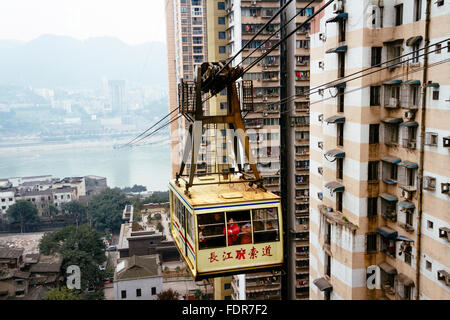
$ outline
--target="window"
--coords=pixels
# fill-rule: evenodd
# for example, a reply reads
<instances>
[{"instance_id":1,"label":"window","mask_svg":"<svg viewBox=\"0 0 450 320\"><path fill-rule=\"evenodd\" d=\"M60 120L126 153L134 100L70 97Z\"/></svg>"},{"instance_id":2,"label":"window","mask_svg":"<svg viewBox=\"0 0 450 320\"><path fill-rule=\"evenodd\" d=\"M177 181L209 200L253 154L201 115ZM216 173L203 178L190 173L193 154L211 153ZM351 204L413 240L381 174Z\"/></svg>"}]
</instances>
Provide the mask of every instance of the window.
<instances>
[{"instance_id":1,"label":"window","mask_svg":"<svg viewBox=\"0 0 450 320\"><path fill-rule=\"evenodd\" d=\"M421 11L422 1L420 0L414 0L414 21L419 21L421 18Z\"/></svg>"},{"instance_id":2,"label":"window","mask_svg":"<svg viewBox=\"0 0 450 320\"><path fill-rule=\"evenodd\" d=\"M201 4L201 0L192 0L192 5L195 6L200 6Z\"/></svg>"},{"instance_id":3,"label":"window","mask_svg":"<svg viewBox=\"0 0 450 320\"><path fill-rule=\"evenodd\" d=\"M344 124L342 123L338 123L337 126L337 146L338 146L342 147L344 142Z\"/></svg>"},{"instance_id":4,"label":"window","mask_svg":"<svg viewBox=\"0 0 450 320\"><path fill-rule=\"evenodd\" d=\"M220 102L220 110L226 110L227 108L227 102Z\"/></svg>"},{"instance_id":5,"label":"window","mask_svg":"<svg viewBox=\"0 0 450 320\"><path fill-rule=\"evenodd\" d=\"M345 41L346 39L346 19L340 19L338 23L339 33L339 37L338 41L341 42Z\"/></svg>"},{"instance_id":6,"label":"window","mask_svg":"<svg viewBox=\"0 0 450 320\"><path fill-rule=\"evenodd\" d=\"M395 243L394 239L383 237L381 237L381 251L386 254L394 258L395 258Z\"/></svg>"},{"instance_id":7,"label":"window","mask_svg":"<svg viewBox=\"0 0 450 320\"><path fill-rule=\"evenodd\" d=\"M389 145L394 145L398 144L399 134L399 126L394 124L384 124L384 143L388 144Z\"/></svg>"},{"instance_id":8,"label":"window","mask_svg":"<svg viewBox=\"0 0 450 320\"><path fill-rule=\"evenodd\" d=\"M225 10L225 2L219 2L217 3L218 5L218 10Z\"/></svg>"},{"instance_id":9,"label":"window","mask_svg":"<svg viewBox=\"0 0 450 320\"><path fill-rule=\"evenodd\" d=\"M231 284L229 283L225 283L224 286L224 290L227 290L231 289Z\"/></svg>"},{"instance_id":10,"label":"window","mask_svg":"<svg viewBox=\"0 0 450 320\"><path fill-rule=\"evenodd\" d=\"M325 252L325 274L329 277L331 277L331 256L329 255Z\"/></svg>"},{"instance_id":11,"label":"window","mask_svg":"<svg viewBox=\"0 0 450 320\"><path fill-rule=\"evenodd\" d=\"M368 164L368 181L377 181L378 179L378 161L370 161Z\"/></svg>"},{"instance_id":12,"label":"window","mask_svg":"<svg viewBox=\"0 0 450 320\"><path fill-rule=\"evenodd\" d=\"M152 287L151 290L151 295L156 295L156 287Z\"/></svg>"},{"instance_id":13,"label":"window","mask_svg":"<svg viewBox=\"0 0 450 320\"><path fill-rule=\"evenodd\" d=\"M372 51L371 56L371 66L381 65L381 61L382 47L372 47L371 50Z\"/></svg>"},{"instance_id":14,"label":"window","mask_svg":"<svg viewBox=\"0 0 450 320\"><path fill-rule=\"evenodd\" d=\"M224 232L225 224L225 218L224 213L211 213L207 214L197 215L198 223L198 229L199 249L214 248L221 247L225 247L225 236Z\"/></svg>"},{"instance_id":15,"label":"window","mask_svg":"<svg viewBox=\"0 0 450 320\"><path fill-rule=\"evenodd\" d=\"M390 61L389 65L391 66L391 69L397 67L398 67L402 60L400 57L401 55L402 49L402 45L399 43L396 44L388 46L387 51L388 49L388 61Z\"/></svg>"},{"instance_id":16,"label":"window","mask_svg":"<svg viewBox=\"0 0 450 320\"><path fill-rule=\"evenodd\" d=\"M200 27L194 27L192 28L193 32L193 35L201 35L202 33L202 28Z\"/></svg>"},{"instance_id":17,"label":"window","mask_svg":"<svg viewBox=\"0 0 450 320\"><path fill-rule=\"evenodd\" d=\"M343 158L338 158L336 161L336 170L337 176L336 174L337 179L343 180Z\"/></svg>"},{"instance_id":18,"label":"window","mask_svg":"<svg viewBox=\"0 0 450 320\"><path fill-rule=\"evenodd\" d=\"M226 46L219 46L219 53L221 54L225 54L226 52Z\"/></svg>"},{"instance_id":19,"label":"window","mask_svg":"<svg viewBox=\"0 0 450 320\"><path fill-rule=\"evenodd\" d=\"M345 75L345 53L339 52L338 55L338 77L344 77Z\"/></svg>"},{"instance_id":20,"label":"window","mask_svg":"<svg viewBox=\"0 0 450 320\"><path fill-rule=\"evenodd\" d=\"M380 104L380 86L371 86L370 89L370 106L379 106Z\"/></svg>"},{"instance_id":21,"label":"window","mask_svg":"<svg viewBox=\"0 0 450 320\"><path fill-rule=\"evenodd\" d=\"M413 53L412 54L412 63L418 63L419 61L419 46L420 48L419 44L417 44L412 46Z\"/></svg>"},{"instance_id":22,"label":"window","mask_svg":"<svg viewBox=\"0 0 450 320\"><path fill-rule=\"evenodd\" d=\"M339 87L338 90L338 112L344 112L344 88Z\"/></svg>"},{"instance_id":23,"label":"window","mask_svg":"<svg viewBox=\"0 0 450 320\"><path fill-rule=\"evenodd\" d=\"M221 31L222 32L218 32L218 38L221 39L226 39L226 33Z\"/></svg>"},{"instance_id":24,"label":"window","mask_svg":"<svg viewBox=\"0 0 450 320\"><path fill-rule=\"evenodd\" d=\"M136 289L136 297L140 297L141 295L141 289L139 288L140 289Z\"/></svg>"},{"instance_id":25,"label":"window","mask_svg":"<svg viewBox=\"0 0 450 320\"><path fill-rule=\"evenodd\" d=\"M434 225L434 223L432 221L428 220L427 221L427 225L428 229L433 229Z\"/></svg>"},{"instance_id":26,"label":"window","mask_svg":"<svg viewBox=\"0 0 450 320\"><path fill-rule=\"evenodd\" d=\"M439 90L433 90L432 99L435 100L439 100Z\"/></svg>"},{"instance_id":27,"label":"window","mask_svg":"<svg viewBox=\"0 0 450 320\"><path fill-rule=\"evenodd\" d=\"M377 215L377 208L378 198L376 197L372 198L368 198L368 208L367 215L369 218L376 217Z\"/></svg>"},{"instance_id":28,"label":"window","mask_svg":"<svg viewBox=\"0 0 450 320\"><path fill-rule=\"evenodd\" d=\"M224 300L232 300L231 297L232 296L226 295L228 296L224 296Z\"/></svg>"},{"instance_id":29,"label":"window","mask_svg":"<svg viewBox=\"0 0 450 320\"><path fill-rule=\"evenodd\" d=\"M395 26L398 26L403 24L403 4L401 4L394 7L395 9Z\"/></svg>"},{"instance_id":30,"label":"window","mask_svg":"<svg viewBox=\"0 0 450 320\"><path fill-rule=\"evenodd\" d=\"M337 192L336 195L336 210L340 212L344 211L343 210L343 192Z\"/></svg>"},{"instance_id":31,"label":"window","mask_svg":"<svg viewBox=\"0 0 450 320\"><path fill-rule=\"evenodd\" d=\"M253 222L254 243L261 243L268 242L279 241L278 216L277 208L268 208L266 209L261 209L253 210L252 214Z\"/></svg>"},{"instance_id":32,"label":"window","mask_svg":"<svg viewBox=\"0 0 450 320\"><path fill-rule=\"evenodd\" d=\"M221 25L225 25L225 17L218 17L218 24Z\"/></svg>"},{"instance_id":33,"label":"window","mask_svg":"<svg viewBox=\"0 0 450 320\"><path fill-rule=\"evenodd\" d=\"M412 259L412 248L409 244L404 250L403 255L404 253L404 262L409 265L411 265Z\"/></svg>"},{"instance_id":34,"label":"window","mask_svg":"<svg viewBox=\"0 0 450 320\"><path fill-rule=\"evenodd\" d=\"M126 299L126 290L122 290L121 293L121 297L122 299Z\"/></svg>"},{"instance_id":35,"label":"window","mask_svg":"<svg viewBox=\"0 0 450 320\"><path fill-rule=\"evenodd\" d=\"M326 230L325 237L325 241L324 239L325 244L330 245L331 245L331 231L332 225L331 223L325 222L326 229L324 230Z\"/></svg>"},{"instance_id":36,"label":"window","mask_svg":"<svg viewBox=\"0 0 450 320\"><path fill-rule=\"evenodd\" d=\"M379 143L379 124L370 124L369 127L369 144L375 144Z\"/></svg>"},{"instance_id":37,"label":"window","mask_svg":"<svg viewBox=\"0 0 450 320\"><path fill-rule=\"evenodd\" d=\"M369 253L375 253L378 251L377 248L377 234L375 233L369 233L367 234L366 235L366 252Z\"/></svg>"},{"instance_id":38,"label":"window","mask_svg":"<svg viewBox=\"0 0 450 320\"><path fill-rule=\"evenodd\" d=\"M440 54L441 52L441 44L436 44L435 47L436 52L435 50L436 55L437 54Z\"/></svg>"}]
</instances>

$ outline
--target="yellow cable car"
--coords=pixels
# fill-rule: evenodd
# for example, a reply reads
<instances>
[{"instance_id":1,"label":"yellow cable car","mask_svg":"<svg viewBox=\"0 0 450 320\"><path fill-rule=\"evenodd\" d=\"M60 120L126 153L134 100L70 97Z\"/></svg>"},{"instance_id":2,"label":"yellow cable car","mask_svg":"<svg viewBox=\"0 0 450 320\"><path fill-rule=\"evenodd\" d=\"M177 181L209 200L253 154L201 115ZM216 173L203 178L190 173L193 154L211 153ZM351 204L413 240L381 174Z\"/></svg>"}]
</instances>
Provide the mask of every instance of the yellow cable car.
<instances>
[{"instance_id":1,"label":"yellow cable car","mask_svg":"<svg viewBox=\"0 0 450 320\"><path fill-rule=\"evenodd\" d=\"M199 280L206 278L224 276L234 274L256 272L279 269L283 263L283 242L282 217L280 199L277 195L248 185L249 183L236 177L231 178L233 183L221 184L218 177L195 177L196 182L201 182L206 184L192 186L190 190L190 197L184 195L183 188L185 183L181 179L178 187L175 180L171 180L169 184L170 198L170 230L175 243L181 255L185 261L194 279Z\"/></svg>"}]
</instances>

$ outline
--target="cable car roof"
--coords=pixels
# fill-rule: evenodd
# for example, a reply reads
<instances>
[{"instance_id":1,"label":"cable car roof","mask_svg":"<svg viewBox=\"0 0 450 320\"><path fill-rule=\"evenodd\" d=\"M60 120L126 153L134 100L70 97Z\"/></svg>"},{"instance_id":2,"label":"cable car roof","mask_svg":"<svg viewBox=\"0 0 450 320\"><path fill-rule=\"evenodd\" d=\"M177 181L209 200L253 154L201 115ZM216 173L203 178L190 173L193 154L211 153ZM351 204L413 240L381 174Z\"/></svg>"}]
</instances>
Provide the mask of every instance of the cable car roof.
<instances>
[{"instance_id":1,"label":"cable car roof","mask_svg":"<svg viewBox=\"0 0 450 320\"><path fill-rule=\"evenodd\" d=\"M176 186L175 179L171 180L169 183L169 187L178 194L191 209L201 210L202 209L212 209L218 207L225 206L227 207L244 203L264 204L271 203L279 203L280 197L270 192L259 189L254 186L250 187L248 182L244 180L240 183L219 184L219 180L217 176L208 176L207 180L205 181L203 176L200 180L197 176L194 180L195 183L209 183L204 185L195 185L189 189L191 196L189 199L184 193L185 187L184 189L185 182L180 179L180 187ZM231 178L234 182L240 179L236 177ZM221 179L221 182L225 182L230 180ZM205 206L207 208L197 208Z\"/></svg>"}]
</instances>

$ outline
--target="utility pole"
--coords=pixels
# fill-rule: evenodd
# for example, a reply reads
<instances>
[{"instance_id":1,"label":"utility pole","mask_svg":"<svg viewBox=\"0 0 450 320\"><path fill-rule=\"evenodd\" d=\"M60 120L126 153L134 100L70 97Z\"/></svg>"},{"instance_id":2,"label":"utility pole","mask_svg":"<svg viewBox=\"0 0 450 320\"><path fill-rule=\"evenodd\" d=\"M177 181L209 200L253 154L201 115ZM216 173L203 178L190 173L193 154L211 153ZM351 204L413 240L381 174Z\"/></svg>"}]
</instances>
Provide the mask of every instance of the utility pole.
<instances>
[{"instance_id":1,"label":"utility pole","mask_svg":"<svg viewBox=\"0 0 450 320\"><path fill-rule=\"evenodd\" d=\"M294 74L295 37L290 36L286 41L281 44L280 53L280 100L285 102L280 104L280 152L281 156L280 177L281 202L283 218L284 242L285 246L284 253L284 262L282 276L282 300L295 300L296 294L295 281L296 277L295 268L295 191L292 187L295 183L294 179L295 173L294 169L295 157L294 130L296 129L292 126L294 111L294 102L290 98L287 102L284 99L295 94L295 82L292 78ZM296 1L292 1L284 10L280 15L280 26L282 26L292 17L296 14ZM295 19L286 26L281 28L280 38L282 39L295 29ZM286 3L286 0L280 0L280 7Z\"/></svg>"}]
</instances>

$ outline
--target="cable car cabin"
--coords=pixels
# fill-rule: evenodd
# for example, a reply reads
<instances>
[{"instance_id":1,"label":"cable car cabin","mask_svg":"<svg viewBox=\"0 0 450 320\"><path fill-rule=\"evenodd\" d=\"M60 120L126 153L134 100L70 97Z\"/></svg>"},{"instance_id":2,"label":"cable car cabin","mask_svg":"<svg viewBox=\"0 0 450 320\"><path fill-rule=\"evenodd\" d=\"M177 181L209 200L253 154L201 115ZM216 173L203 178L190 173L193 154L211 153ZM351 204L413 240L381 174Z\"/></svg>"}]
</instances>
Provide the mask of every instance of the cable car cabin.
<instances>
[{"instance_id":1,"label":"cable car cabin","mask_svg":"<svg viewBox=\"0 0 450 320\"><path fill-rule=\"evenodd\" d=\"M218 178L209 177L195 178L196 183L209 179L208 185L196 185L189 189L191 194L190 198L184 195L184 182L179 179L180 187L176 186L174 179L169 183L170 199L171 234L178 249L195 280L244 273L258 272L279 269L283 263L282 220L280 199L277 195L249 186L248 182L228 184L219 184Z\"/></svg>"}]
</instances>

